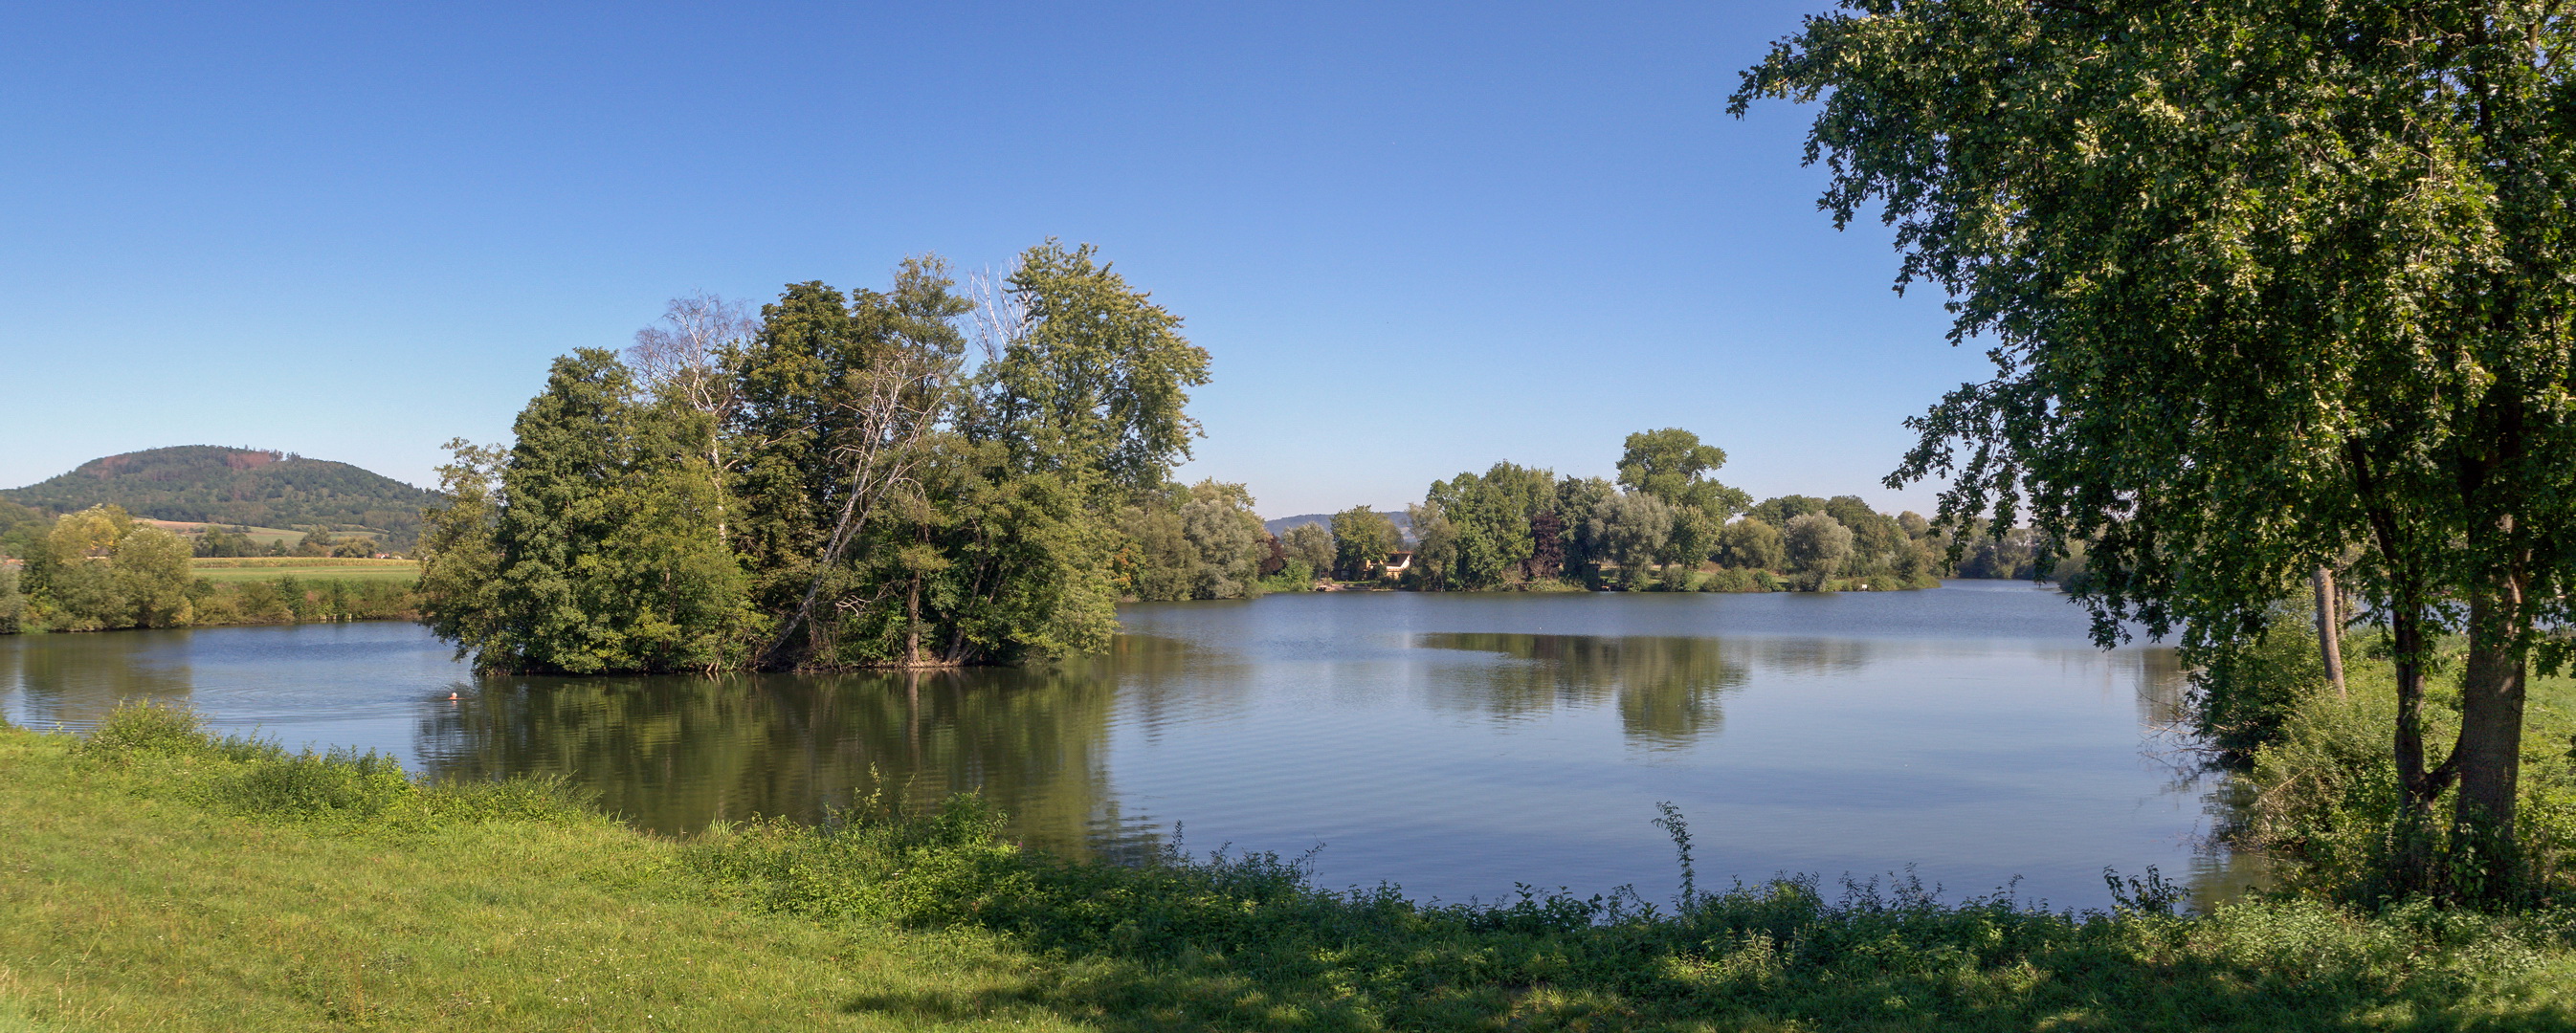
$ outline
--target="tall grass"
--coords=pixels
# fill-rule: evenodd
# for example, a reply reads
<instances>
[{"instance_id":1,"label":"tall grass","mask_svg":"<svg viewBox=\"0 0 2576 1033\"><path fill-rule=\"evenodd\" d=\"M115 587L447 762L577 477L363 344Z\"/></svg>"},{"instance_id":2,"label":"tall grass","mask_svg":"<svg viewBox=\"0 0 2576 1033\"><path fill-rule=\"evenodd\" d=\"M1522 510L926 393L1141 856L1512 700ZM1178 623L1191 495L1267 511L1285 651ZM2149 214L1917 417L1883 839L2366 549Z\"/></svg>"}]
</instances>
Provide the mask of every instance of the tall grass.
<instances>
[{"instance_id":1,"label":"tall grass","mask_svg":"<svg viewBox=\"0 0 2576 1033\"><path fill-rule=\"evenodd\" d=\"M1410 900L1392 885L1338 892L1313 887L1302 866L1269 854L1163 856L1141 866L1072 862L1020 849L1001 839L998 815L970 796L929 817L870 811L818 828L764 820L722 830L688 855L692 871L743 903L836 924L995 930L1083 974L1102 1004L1214 1027L1471 1029L1512 1027L1719 1028L2341 1028L2363 1013L2421 1018L2473 1014L2570 967L2571 925L2563 913L2499 918L2419 907L2373 915L2308 901L2248 901L2195 917L2176 912L2179 891L2154 875L2112 882L2119 905L2109 912L2052 911L2002 893L1948 901L1913 877L1844 882L1830 891L1811 876L1702 892L1688 882L1677 899L1658 904L1631 892L1581 898L1529 889L1499 904L1430 904ZM2548 995L2505 1009L2549 1024L2572 1020L2565 997ZM1669 811L1664 818L1688 871L1688 827Z\"/></svg>"}]
</instances>

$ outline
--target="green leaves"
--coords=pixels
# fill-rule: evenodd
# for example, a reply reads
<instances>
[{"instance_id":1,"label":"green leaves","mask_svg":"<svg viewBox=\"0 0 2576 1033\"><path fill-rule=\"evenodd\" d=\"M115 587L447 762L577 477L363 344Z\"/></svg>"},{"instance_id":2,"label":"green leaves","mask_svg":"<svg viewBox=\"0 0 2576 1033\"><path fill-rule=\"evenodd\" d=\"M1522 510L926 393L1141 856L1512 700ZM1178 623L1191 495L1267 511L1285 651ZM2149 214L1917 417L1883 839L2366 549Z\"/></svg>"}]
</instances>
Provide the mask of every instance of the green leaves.
<instances>
[{"instance_id":1,"label":"green leaves","mask_svg":"<svg viewBox=\"0 0 2576 1033\"><path fill-rule=\"evenodd\" d=\"M1909 425L1922 436L1889 483L1944 478L1943 521L2033 522L2050 542L2091 542L2085 599L2105 645L2128 637L2128 619L2201 645L2257 630L2301 577L2367 546L2354 571L2395 635L2410 700L2430 628L2457 627L2492 661L2469 691L2495 708L2461 749L2496 761L2463 778L2509 802L2521 659L2539 645L2535 622L2559 616L2576 556L2576 428L2568 418L2570 272L2568 198L2576 161L2565 132L2576 107L2560 61L2570 27L2548 10L2512 5L2249 0L2185 5L1870 1L1815 18L1745 75L1732 109L1769 96L1820 103L1806 155L1831 177L1820 204L1842 225L1873 203L1896 232L1900 286L1927 279L1951 295L1953 342L1990 337L1996 377L1961 387ZM2427 799L2445 776L2432 772L2409 792Z\"/></svg>"},{"instance_id":2,"label":"green leaves","mask_svg":"<svg viewBox=\"0 0 2576 1033\"><path fill-rule=\"evenodd\" d=\"M520 415L507 456L457 443L458 462L442 470L448 505L430 515L422 589L431 626L494 668L575 673L1004 662L1102 649L1115 625L1111 567L1119 509L1162 488L1197 426L1183 413L1187 388L1206 382L1206 354L1177 335L1178 321L1081 249L1049 243L1027 253L1007 285L1012 312L972 379L964 379L966 299L935 255L906 259L887 290L843 292L818 281L789 285L751 334L721 298L673 304L680 331L651 331L636 353L653 379L645 384L611 352L584 349L557 361L545 388ZM1175 536L1210 561L1186 573L1187 594L1228 594L1249 579L1261 530L1246 497L1187 499L1173 516Z\"/></svg>"}]
</instances>

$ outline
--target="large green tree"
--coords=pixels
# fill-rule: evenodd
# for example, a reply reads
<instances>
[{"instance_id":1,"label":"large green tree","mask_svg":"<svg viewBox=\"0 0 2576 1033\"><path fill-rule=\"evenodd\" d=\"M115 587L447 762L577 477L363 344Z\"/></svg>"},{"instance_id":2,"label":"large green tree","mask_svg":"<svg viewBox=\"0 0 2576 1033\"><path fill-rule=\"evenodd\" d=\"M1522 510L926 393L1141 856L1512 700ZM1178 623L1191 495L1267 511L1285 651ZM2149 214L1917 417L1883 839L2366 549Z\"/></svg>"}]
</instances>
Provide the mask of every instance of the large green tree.
<instances>
[{"instance_id":1,"label":"large green tree","mask_svg":"<svg viewBox=\"0 0 2576 1033\"><path fill-rule=\"evenodd\" d=\"M1801 575L1807 590L1820 590L1843 569L1853 553L1855 536L1849 528L1827 513L1813 512L1792 519L1782 533L1783 554L1791 568Z\"/></svg>"},{"instance_id":2,"label":"large green tree","mask_svg":"<svg viewBox=\"0 0 2576 1033\"><path fill-rule=\"evenodd\" d=\"M1302 564L1310 576L1318 577L1329 576L1335 566L1336 546L1329 526L1322 523L1306 523L1291 527L1281 536L1284 552L1292 567Z\"/></svg>"},{"instance_id":3,"label":"large green tree","mask_svg":"<svg viewBox=\"0 0 2576 1033\"><path fill-rule=\"evenodd\" d=\"M1348 581L1367 577L1372 568L1382 563L1400 546L1401 538L1391 518L1364 505L1337 513L1332 517L1331 528L1335 545L1334 574Z\"/></svg>"},{"instance_id":4,"label":"large green tree","mask_svg":"<svg viewBox=\"0 0 2576 1033\"><path fill-rule=\"evenodd\" d=\"M2247 634L2314 568L2365 547L2356 577L2390 636L2399 696L2392 745L2402 801L2394 886L2500 899L2515 892L2514 824L2527 666L2565 643L2538 630L2566 618L2576 427L2570 420L2570 208L2576 90L2562 57L2574 25L2551 3L2220 0L2204 3L1857 0L1809 22L1746 75L1733 107L1776 96L1820 104L1806 152L1829 173L1822 204L1839 226L1878 205L1901 251L1899 285L1926 280L1954 297L1954 340L1989 339L1996 376L1956 391L1914 424L1923 437L1891 482L1946 476L1945 519L1984 515L2009 528L2026 515L2048 540L2092 542L2084 595L2107 642L2131 619L2196 640ZM2418 720L2436 633L2465 634L2458 741L2436 762ZM2445 865L2431 864L2431 808L2455 789Z\"/></svg>"},{"instance_id":5,"label":"large green tree","mask_svg":"<svg viewBox=\"0 0 2576 1033\"><path fill-rule=\"evenodd\" d=\"M979 438L1000 441L1011 449L1014 463L1029 469L1059 473L1115 504L1163 486L1173 465L1190 457L1189 440L1199 434L1198 423L1186 414L1187 389L1207 383L1207 353L1180 336L1181 319L1129 285L1088 245L1069 249L1052 240L1025 252L1008 281L1019 323L978 373L978 405L970 423Z\"/></svg>"},{"instance_id":6,"label":"large green tree","mask_svg":"<svg viewBox=\"0 0 2576 1033\"><path fill-rule=\"evenodd\" d=\"M900 264L889 290L842 292L817 281L791 285L763 311L761 327L748 345L724 353L735 386L727 394L732 493L740 500L734 542L754 580L754 603L776 621L761 661L769 666L840 665L886 652L884 613L861 611L896 604L881 588L902 583L901 605L917 611L935 557L924 551L942 519L924 492L923 479L944 435L953 436L965 389L958 381L967 344L955 321L970 309L943 260L923 255Z\"/></svg>"},{"instance_id":7,"label":"large green tree","mask_svg":"<svg viewBox=\"0 0 2576 1033\"><path fill-rule=\"evenodd\" d=\"M1500 461L1483 474L1461 473L1450 480L1434 482L1427 491L1426 503L1446 521L1441 544L1443 576L1449 587L1482 590L1531 577L1530 563L1537 549L1532 522L1557 508L1554 472Z\"/></svg>"},{"instance_id":8,"label":"large green tree","mask_svg":"<svg viewBox=\"0 0 2576 1033\"><path fill-rule=\"evenodd\" d=\"M1720 524L1749 507L1751 500L1748 494L1707 477L1726 462L1726 452L1713 445L1704 444L1696 434L1678 427L1629 434L1616 467L1620 486L1650 494L1675 507L1686 506L1705 511Z\"/></svg>"},{"instance_id":9,"label":"large green tree","mask_svg":"<svg viewBox=\"0 0 2576 1033\"><path fill-rule=\"evenodd\" d=\"M1145 601L1237 598L1251 593L1258 566L1268 552L1268 533L1253 509L1253 499L1244 485L1207 481L1185 488L1175 485L1124 509L1118 521L1119 530L1127 537L1121 567L1129 593Z\"/></svg>"},{"instance_id":10,"label":"large green tree","mask_svg":"<svg viewBox=\"0 0 2576 1033\"><path fill-rule=\"evenodd\" d=\"M466 445L444 474L452 505L430 515L423 544L431 556L423 575L424 614L435 629L453 636L486 668L563 673L713 670L739 663L754 621L744 596L743 576L730 551L710 533L719 511L702 446L704 415L681 405L647 399L615 353L587 348L555 361L546 386L512 425L516 440L497 467ZM498 507L483 475L497 475Z\"/></svg>"}]
</instances>

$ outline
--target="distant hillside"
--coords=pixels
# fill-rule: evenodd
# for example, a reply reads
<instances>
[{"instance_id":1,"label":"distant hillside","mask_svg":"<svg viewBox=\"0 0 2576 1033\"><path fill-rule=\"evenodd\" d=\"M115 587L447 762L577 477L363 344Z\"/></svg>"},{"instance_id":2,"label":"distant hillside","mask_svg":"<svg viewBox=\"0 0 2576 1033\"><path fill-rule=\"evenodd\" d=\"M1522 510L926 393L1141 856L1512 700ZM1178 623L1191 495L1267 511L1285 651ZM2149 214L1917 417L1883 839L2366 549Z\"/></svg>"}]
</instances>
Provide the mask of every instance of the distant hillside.
<instances>
[{"instance_id":1,"label":"distant hillside","mask_svg":"<svg viewBox=\"0 0 2576 1033\"><path fill-rule=\"evenodd\" d=\"M1332 517L1330 513L1313 513L1264 521L1268 531L1275 535L1285 533L1289 528L1303 524L1321 524L1329 529ZM1409 542L1412 537L1409 514L1399 510L1384 513Z\"/></svg>"},{"instance_id":2,"label":"distant hillside","mask_svg":"<svg viewBox=\"0 0 2576 1033\"><path fill-rule=\"evenodd\" d=\"M35 485L0 491L0 499L61 514L111 502L138 516L164 520L290 528L320 526L335 530L366 528L387 532L390 542L405 547L416 537L420 510L434 500L433 494L352 465L269 451L199 445L163 448L102 458Z\"/></svg>"}]
</instances>

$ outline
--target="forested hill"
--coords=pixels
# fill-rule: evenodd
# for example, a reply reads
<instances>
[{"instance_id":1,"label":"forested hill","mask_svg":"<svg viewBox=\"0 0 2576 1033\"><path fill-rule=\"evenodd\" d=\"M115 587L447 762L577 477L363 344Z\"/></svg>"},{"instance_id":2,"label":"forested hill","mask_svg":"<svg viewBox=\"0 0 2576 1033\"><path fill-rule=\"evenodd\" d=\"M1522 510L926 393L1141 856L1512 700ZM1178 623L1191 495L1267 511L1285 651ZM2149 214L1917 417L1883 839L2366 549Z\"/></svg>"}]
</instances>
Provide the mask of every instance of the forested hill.
<instances>
[{"instance_id":1,"label":"forested hill","mask_svg":"<svg viewBox=\"0 0 2576 1033\"><path fill-rule=\"evenodd\" d=\"M1271 534L1283 534L1290 528L1303 524L1317 524L1330 528L1333 515L1328 513L1314 513L1267 520L1264 525ZM1409 515L1400 509L1384 513L1400 531L1409 535L1411 530Z\"/></svg>"},{"instance_id":2,"label":"forested hill","mask_svg":"<svg viewBox=\"0 0 2576 1033\"><path fill-rule=\"evenodd\" d=\"M289 528L321 526L333 530L367 528L388 531L395 540L409 540L417 529L421 509L432 502L433 494L353 465L270 451L198 445L162 448L101 458L35 485L0 491L0 499L61 514L111 502L138 516L167 520Z\"/></svg>"}]
</instances>

